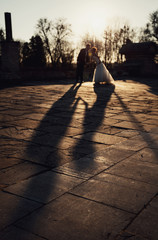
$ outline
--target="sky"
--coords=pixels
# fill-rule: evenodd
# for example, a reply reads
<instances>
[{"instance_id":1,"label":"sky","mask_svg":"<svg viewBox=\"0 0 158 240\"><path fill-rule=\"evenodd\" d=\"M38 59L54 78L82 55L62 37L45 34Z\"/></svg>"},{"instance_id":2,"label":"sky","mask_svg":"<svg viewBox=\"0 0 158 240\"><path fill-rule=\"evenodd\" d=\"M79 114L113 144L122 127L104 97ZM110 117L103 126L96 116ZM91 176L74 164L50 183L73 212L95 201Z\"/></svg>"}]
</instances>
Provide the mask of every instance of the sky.
<instances>
[{"instance_id":1,"label":"sky","mask_svg":"<svg viewBox=\"0 0 158 240\"><path fill-rule=\"evenodd\" d=\"M53 21L60 18L65 18L67 23L71 24L73 34L72 38L76 43L80 40L83 35L89 32L90 35L94 35L99 38L103 33L107 26L123 25L124 23L128 23L132 27L144 27L149 19L149 14L157 10L158 10L158 0L26 0L0 0L0 28L5 29L4 12L11 12L12 21L12 25L13 39L18 40L28 41L36 32L36 27L37 23L40 18L46 18Z\"/></svg>"}]
</instances>

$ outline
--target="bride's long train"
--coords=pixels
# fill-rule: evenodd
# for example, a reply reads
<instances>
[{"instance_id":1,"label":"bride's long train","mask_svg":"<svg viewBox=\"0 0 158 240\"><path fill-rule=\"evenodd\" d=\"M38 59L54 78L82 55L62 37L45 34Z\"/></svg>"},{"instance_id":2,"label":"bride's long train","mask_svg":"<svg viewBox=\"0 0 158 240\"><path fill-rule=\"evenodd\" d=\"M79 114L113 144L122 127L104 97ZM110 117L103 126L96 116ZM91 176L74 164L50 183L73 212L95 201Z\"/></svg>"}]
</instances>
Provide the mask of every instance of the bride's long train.
<instances>
[{"instance_id":1,"label":"bride's long train","mask_svg":"<svg viewBox=\"0 0 158 240\"><path fill-rule=\"evenodd\" d=\"M114 80L110 73L104 64L104 63L101 62L101 63L97 65L94 71L93 78L93 82L97 83L101 83L114 84Z\"/></svg>"}]
</instances>

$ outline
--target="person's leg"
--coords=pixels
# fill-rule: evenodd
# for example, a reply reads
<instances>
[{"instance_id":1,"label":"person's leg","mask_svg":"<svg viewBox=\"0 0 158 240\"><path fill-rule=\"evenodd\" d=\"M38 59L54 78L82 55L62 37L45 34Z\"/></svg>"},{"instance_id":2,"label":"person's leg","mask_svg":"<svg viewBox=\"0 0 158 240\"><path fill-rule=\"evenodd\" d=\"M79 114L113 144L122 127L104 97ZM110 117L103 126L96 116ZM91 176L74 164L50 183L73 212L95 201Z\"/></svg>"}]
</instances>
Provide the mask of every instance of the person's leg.
<instances>
[{"instance_id":1,"label":"person's leg","mask_svg":"<svg viewBox=\"0 0 158 240\"><path fill-rule=\"evenodd\" d=\"M76 81L77 83L80 79L80 82L83 82L83 77L84 65L79 63L77 64L76 75Z\"/></svg>"},{"instance_id":2,"label":"person's leg","mask_svg":"<svg viewBox=\"0 0 158 240\"><path fill-rule=\"evenodd\" d=\"M79 64L77 64L76 73L76 84L79 80L80 76L80 68Z\"/></svg>"},{"instance_id":3,"label":"person's leg","mask_svg":"<svg viewBox=\"0 0 158 240\"><path fill-rule=\"evenodd\" d=\"M80 65L80 82L83 82L83 75L84 69L84 65Z\"/></svg>"}]
</instances>

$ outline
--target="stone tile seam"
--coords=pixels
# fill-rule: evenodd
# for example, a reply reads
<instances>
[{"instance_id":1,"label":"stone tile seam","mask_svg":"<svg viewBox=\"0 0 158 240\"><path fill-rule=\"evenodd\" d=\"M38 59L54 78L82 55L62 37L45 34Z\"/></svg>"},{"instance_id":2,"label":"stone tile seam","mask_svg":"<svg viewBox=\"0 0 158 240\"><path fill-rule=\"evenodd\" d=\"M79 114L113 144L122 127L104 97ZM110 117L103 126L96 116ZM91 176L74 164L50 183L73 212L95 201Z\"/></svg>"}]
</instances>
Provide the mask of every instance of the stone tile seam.
<instances>
[{"instance_id":1,"label":"stone tile seam","mask_svg":"<svg viewBox=\"0 0 158 240\"><path fill-rule=\"evenodd\" d=\"M46 203L45 203L38 201L37 201L33 199L31 199L27 197L25 197L21 195L19 195L15 193L10 192L4 189L0 191L4 192L2 193L6 193L16 197L18 197L22 199L28 200L28 201L36 203L41 205L43 205L39 207L41 207L44 206L50 202Z\"/></svg>"},{"instance_id":2,"label":"stone tile seam","mask_svg":"<svg viewBox=\"0 0 158 240\"><path fill-rule=\"evenodd\" d=\"M125 178L136 181L148 184L154 186L158 186L157 184L154 184L143 181L134 179L135 178L131 178L125 177ZM104 170L105 173L108 174L114 175L118 177L123 177L123 176L115 174L107 173L106 172L106 170Z\"/></svg>"},{"instance_id":3,"label":"stone tile seam","mask_svg":"<svg viewBox=\"0 0 158 240\"><path fill-rule=\"evenodd\" d=\"M119 210L125 212L129 213L135 216L137 214L130 211L117 207L106 203L95 200L85 197L81 196L82 195L75 194L71 192L68 191L67 194L77 197L82 198L82 199L90 201L95 203L100 204L104 206L105 206Z\"/></svg>"},{"instance_id":4,"label":"stone tile seam","mask_svg":"<svg viewBox=\"0 0 158 240\"><path fill-rule=\"evenodd\" d=\"M101 171L104 172L106 174L108 174L112 176L120 177L125 179L134 180L136 182L145 183L149 185L156 186L158 185L151 184L147 182L137 180L132 178L124 177L120 175L113 174L105 171L106 170ZM95 179L95 180L108 183L114 184L125 187L125 188L129 188L127 186L117 183L111 181L107 181L99 179ZM142 192L145 193L143 192L151 194L153 193L147 191L139 190L139 192ZM136 188L132 188L131 186L131 189L136 190ZM99 172L98 176L100 174ZM156 193L157 195L158 193L158 192ZM98 175L94 176L95 177Z\"/></svg>"},{"instance_id":5,"label":"stone tile seam","mask_svg":"<svg viewBox=\"0 0 158 240\"><path fill-rule=\"evenodd\" d=\"M158 193L156 194L145 204L144 203L144 207L136 214L135 213L135 217L130 221L132 222L129 222L125 228L124 227L123 231L127 231L126 230L134 221L143 211L144 210L148 207L153 199L157 196L158 196Z\"/></svg>"},{"instance_id":6,"label":"stone tile seam","mask_svg":"<svg viewBox=\"0 0 158 240\"><path fill-rule=\"evenodd\" d=\"M26 232L28 232L38 237L39 237L44 240L51 240L49 239L44 237L34 232L33 232L29 230L31 229L27 230L21 226L15 224L20 220L17 220L14 224L13 222L13 226L18 229L20 229ZM22 220L22 219L23 218L19 219ZM36 208L36 210L37 210L37 209ZM28 238L28 240L29 240L29 239ZM31 240L31 239L30 238L30 240Z\"/></svg>"},{"instance_id":7,"label":"stone tile seam","mask_svg":"<svg viewBox=\"0 0 158 240\"><path fill-rule=\"evenodd\" d=\"M19 183L30 179L44 173L50 171L49 169L47 170L48 169L45 170L41 170L40 172L30 175L30 176L23 179L19 181L9 185L3 188L6 189L8 189L6 188L14 185L15 185ZM20 164L22 164L21 162Z\"/></svg>"},{"instance_id":8,"label":"stone tile seam","mask_svg":"<svg viewBox=\"0 0 158 240\"><path fill-rule=\"evenodd\" d=\"M125 240L127 239L131 239L129 238L133 237L131 238L136 237L140 237L141 239L142 240L152 240L150 239L145 237L139 234L132 233L132 232L124 230L121 230L120 233L117 234L115 240L119 240L121 235L121 234L126 233L131 235L132 236L127 236L127 238L125 235L126 239L124 237Z\"/></svg>"},{"instance_id":9,"label":"stone tile seam","mask_svg":"<svg viewBox=\"0 0 158 240\"><path fill-rule=\"evenodd\" d=\"M24 229L16 225L16 223L17 223L23 219L23 218L27 217L38 210L42 208L44 206L40 206L36 208L30 212L23 216L19 218L12 223L9 224L3 228L2 228L0 232L3 231L9 227L14 226L17 228L17 227L22 229ZM37 234L32 233L35 235ZM27 231L26 230L26 229L23 230ZM29 200L28 198L27 200Z\"/></svg>"}]
</instances>

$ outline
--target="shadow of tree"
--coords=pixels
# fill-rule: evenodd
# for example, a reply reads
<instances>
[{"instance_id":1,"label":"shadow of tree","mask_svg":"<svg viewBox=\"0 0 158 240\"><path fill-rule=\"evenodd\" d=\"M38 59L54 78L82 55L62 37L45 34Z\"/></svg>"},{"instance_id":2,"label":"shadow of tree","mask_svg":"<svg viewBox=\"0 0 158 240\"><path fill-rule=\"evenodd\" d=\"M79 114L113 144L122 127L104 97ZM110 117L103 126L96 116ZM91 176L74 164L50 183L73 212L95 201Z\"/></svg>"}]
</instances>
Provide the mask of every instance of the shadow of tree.
<instances>
[{"instance_id":1,"label":"shadow of tree","mask_svg":"<svg viewBox=\"0 0 158 240\"><path fill-rule=\"evenodd\" d=\"M152 145L152 142L155 146L155 148L151 148L156 158L157 158L157 153L156 149L158 148L157 142L155 140L152 132L146 132L145 128L143 126L131 112L127 105L124 102L119 94L115 92L116 93L114 93L117 98L119 101L121 105L123 110L128 114L131 120L131 121L135 126L138 132L139 130L140 134L140 135L142 138L149 146L149 148L151 143Z\"/></svg>"}]
</instances>

